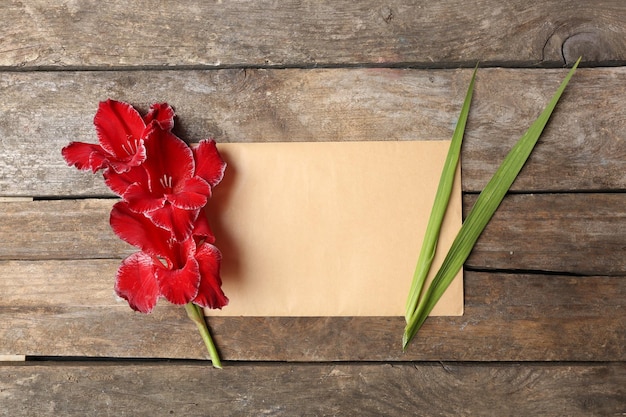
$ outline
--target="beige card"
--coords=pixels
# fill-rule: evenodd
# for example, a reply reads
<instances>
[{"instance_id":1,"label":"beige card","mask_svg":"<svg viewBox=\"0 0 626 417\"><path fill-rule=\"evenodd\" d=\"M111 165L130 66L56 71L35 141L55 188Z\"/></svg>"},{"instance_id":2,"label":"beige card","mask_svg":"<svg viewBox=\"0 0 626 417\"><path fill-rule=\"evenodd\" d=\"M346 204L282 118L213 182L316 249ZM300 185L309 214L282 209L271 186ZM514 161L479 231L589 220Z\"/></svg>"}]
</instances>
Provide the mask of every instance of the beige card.
<instances>
[{"instance_id":1,"label":"beige card","mask_svg":"<svg viewBox=\"0 0 626 417\"><path fill-rule=\"evenodd\" d=\"M450 141L279 143L218 143L218 148L228 165L223 182L217 186L209 205L209 215L223 259L222 270L223 288L231 303L221 310L206 310L207 315L238 316L404 316L404 309L421 244ZM431 279L438 268L461 224L461 203L460 176L459 171L431 273ZM432 315L463 315L462 273L460 273L434 310Z\"/></svg>"}]
</instances>

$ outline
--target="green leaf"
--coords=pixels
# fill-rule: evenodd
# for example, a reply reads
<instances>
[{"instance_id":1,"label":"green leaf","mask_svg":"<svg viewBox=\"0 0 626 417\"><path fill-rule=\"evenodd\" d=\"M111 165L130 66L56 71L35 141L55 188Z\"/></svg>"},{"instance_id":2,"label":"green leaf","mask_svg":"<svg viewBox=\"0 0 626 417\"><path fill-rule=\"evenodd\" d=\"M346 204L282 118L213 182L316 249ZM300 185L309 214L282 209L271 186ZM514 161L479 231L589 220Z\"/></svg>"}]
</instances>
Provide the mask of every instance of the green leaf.
<instances>
[{"instance_id":1,"label":"green leaf","mask_svg":"<svg viewBox=\"0 0 626 417\"><path fill-rule=\"evenodd\" d=\"M570 79L574 73L581 59L579 58L562 83L544 110L537 119L519 140L506 157L492 178L481 193L458 233L450 249L432 283L420 300L417 308L406 325L403 337L403 348L405 349L454 278L469 255L475 243L511 186L527 160L539 138Z\"/></svg>"},{"instance_id":2,"label":"green leaf","mask_svg":"<svg viewBox=\"0 0 626 417\"><path fill-rule=\"evenodd\" d=\"M405 318L407 322L417 309L418 300L421 294L434 257L443 219L448 205L461 150L461 146L472 98L477 67L474 70L462 107L461 111L450 145L446 158L425 234L408 297L405 312Z\"/></svg>"}]
</instances>

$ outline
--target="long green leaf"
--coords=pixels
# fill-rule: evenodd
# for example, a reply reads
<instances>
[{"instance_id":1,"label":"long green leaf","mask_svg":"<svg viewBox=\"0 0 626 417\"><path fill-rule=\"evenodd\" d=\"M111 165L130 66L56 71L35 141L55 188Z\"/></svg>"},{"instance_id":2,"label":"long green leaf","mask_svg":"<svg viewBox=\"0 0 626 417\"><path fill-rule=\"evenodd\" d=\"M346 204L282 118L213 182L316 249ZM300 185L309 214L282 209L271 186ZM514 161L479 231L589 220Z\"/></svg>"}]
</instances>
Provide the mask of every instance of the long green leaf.
<instances>
[{"instance_id":1,"label":"long green leaf","mask_svg":"<svg viewBox=\"0 0 626 417\"><path fill-rule=\"evenodd\" d=\"M456 170L460 156L461 146L472 98L477 68L475 68L462 106L460 115L452 138L446 158L425 234L422 246L420 251L406 305L405 316L407 323L416 310L420 296L434 257L442 223L450 198Z\"/></svg>"},{"instance_id":2,"label":"long green leaf","mask_svg":"<svg viewBox=\"0 0 626 417\"><path fill-rule=\"evenodd\" d=\"M474 206L468 215L433 281L421 299L415 312L411 317L405 328L403 339L403 348L405 349L454 278L469 255L475 243L511 186L527 160L539 138L570 79L574 73L581 59L579 58L562 83L544 110L537 119L520 139L505 158L501 165L479 196Z\"/></svg>"}]
</instances>

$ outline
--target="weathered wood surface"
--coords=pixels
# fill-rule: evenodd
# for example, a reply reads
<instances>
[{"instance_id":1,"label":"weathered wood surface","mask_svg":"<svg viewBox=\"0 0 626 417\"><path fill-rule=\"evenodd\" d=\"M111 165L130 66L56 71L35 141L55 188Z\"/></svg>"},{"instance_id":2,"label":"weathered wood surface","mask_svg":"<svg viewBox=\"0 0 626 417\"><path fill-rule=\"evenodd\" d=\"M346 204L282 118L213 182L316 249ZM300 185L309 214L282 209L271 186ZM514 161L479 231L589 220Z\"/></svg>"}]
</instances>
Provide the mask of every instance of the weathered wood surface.
<instances>
[{"instance_id":1,"label":"weathered wood surface","mask_svg":"<svg viewBox=\"0 0 626 417\"><path fill-rule=\"evenodd\" d=\"M286 364L279 366L253 365L237 366L218 371L202 365L186 363L154 364L51 363L0 367L0 397L3 405L0 415L75 416L144 416L163 415L186 416L222 416L243 415L266 416L406 416L414 415L463 416L485 415L502 416L620 416L626 409L626 366L622 364L530 364L522 366L514 364L405 364L374 366L365 364L334 364L306 365Z\"/></svg>"},{"instance_id":2,"label":"weathered wood surface","mask_svg":"<svg viewBox=\"0 0 626 417\"><path fill-rule=\"evenodd\" d=\"M410 348L403 354L400 342L404 321L402 317L244 318L210 317L210 325L224 359L240 361L384 361L428 360L473 361L607 361L626 360L626 288L623 277L577 277L531 274L488 273L467 271L465 278L465 316L430 318ZM183 308L162 301L151 315L134 314L123 300L116 298L113 292L113 278L120 260L71 260L67 261L4 261L0 263L0 309L3 319L0 323L0 354L17 354L39 356L72 356L166 358L206 358L206 351L193 324L186 316Z\"/></svg>"},{"instance_id":3,"label":"weathered wood surface","mask_svg":"<svg viewBox=\"0 0 626 417\"><path fill-rule=\"evenodd\" d=\"M597 274L626 276L626 193L605 194L587 193L567 194L519 194L506 197L474 248L465 266L487 270L521 270L589 275ZM465 195L463 212L467 213L477 199L477 195Z\"/></svg>"},{"instance_id":4,"label":"weathered wood surface","mask_svg":"<svg viewBox=\"0 0 626 417\"><path fill-rule=\"evenodd\" d=\"M0 29L0 66L23 69L77 67L86 68L186 66L190 67L255 66L395 65L452 66L476 63L533 66L572 63L582 54L589 63L623 63L626 59L626 6L622 0L587 1L583 0L516 0L503 3L497 0L474 2L471 7L459 0L440 2L394 0L383 4L373 0L360 2L327 0L316 2L291 1L283 2L264 1L210 2L201 1L113 2L103 8L89 0L51 3L44 0L32 0L25 2L3 2L0 10L4 23Z\"/></svg>"},{"instance_id":5,"label":"weathered wood surface","mask_svg":"<svg viewBox=\"0 0 626 417\"><path fill-rule=\"evenodd\" d=\"M0 2L0 225L0 358L40 358L46 363L0 364L0 415L491 415L600 416L626 414L626 221L626 111L626 6L623 0L522 1L438 2L255 1L219 2L108 2L104 8L90 0L56 1ZM578 69L537 148L466 263L464 317L431 317L405 353L399 345L404 321L401 317L322 317L316 318L210 317L210 325L227 367L218 373L205 362L178 361L164 362L149 359L204 359L207 354L194 326L181 308L161 302L151 316L135 313L113 293L113 278L121 258L133 251L110 232L107 219L112 197L98 177L66 167L59 150L71 140L96 142L92 119L98 101L111 97L145 108L153 101L169 101L178 112L176 132L191 143L212 135L220 141L442 140L451 136L474 64L481 62L462 157L465 214L510 147L541 111L574 60L582 54L586 68ZM49 361L59 357L105 357L105 362Z\"/></svg>"},{"instance_id":6,"label":"weathered wood surface","mask_svg":"<svg viewBox=\"0 0 626 417\"><path fill-rule=\"evenodd\" d=\"M155 101L168 101L178 110L177 131L186 141L198 141L210 135L223 142L271 141L406 140L450 139L472 70L330 69L318 70L295 70L276 70L47 72L0 73L0 196L89 196L110 195L99 177L69 169L60 155L60 149L72 140L96 142L92 120L99 101L110 97L127 101L143 108ZM528 191L601 191L626 189L626 114L623 110L623 99L626 95L626 68L582 69L577 72L543 137L512 189ZM463 152L463 190L480 191L511 147L539 114L565 75L566 70L481 69L478 74L474 103L470 115Z\"/></svg>"},{"instance_id":7,"label":"weathered wood surface","mask_svg":"<svg viewBox=\"0 0 626 417\"><path fill-rule=\"evenodd\" d=\"M0 239L3 243L0 248L0 259L28 259L34 261L44 259L88 259L124 257L135 251L133 247L120 240L112 231L109 225L109 213L116 199L87 199L81 200L33 201L10 201L0 202Z\"/></svg>"},{"instance_id":8,"label":"weathered wood surface","mask_svg":"<svg viewBox=\"0 0 626 417\"><path fill-rule=\"evenodd\" d=\"M626 275L626 258L623 252L626 247L626 193L574 193L570 194L516 194L507 196L477 243L466 265L480 270L518 270L585 275ZM84 199L73 200L0 202L0 241L4 242L0 249L0 260L89 259L115 258L120 259L132 253L136 250L115 236L108 223L109 213L116 199ZM464 213L468 212L477 197L469 193L464 198ZM8 272L0 270L0 276L9 276Z\"/></svg>"}]
</instances>

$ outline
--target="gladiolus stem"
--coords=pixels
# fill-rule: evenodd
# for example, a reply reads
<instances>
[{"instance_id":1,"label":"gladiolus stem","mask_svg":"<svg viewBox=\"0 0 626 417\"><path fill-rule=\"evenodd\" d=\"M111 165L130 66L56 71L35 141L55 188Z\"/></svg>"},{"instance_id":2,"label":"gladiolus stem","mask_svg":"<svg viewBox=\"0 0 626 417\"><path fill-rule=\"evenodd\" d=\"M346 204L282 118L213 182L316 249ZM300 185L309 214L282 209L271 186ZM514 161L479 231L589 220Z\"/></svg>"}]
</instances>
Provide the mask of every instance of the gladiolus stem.
<instances>
[{"instance_id":1,"label":"gladiolus stem","mask_svg":"<svg viewBox=\"0 0 626 417\"><path fill-rule=\"evenodd\" d=\"M210 334L203 312L202 308L190 302L185 305L185 309L189 318L196 323L196 324L209 353L213 366L220 369L222 368L219 354Z\"/></svg>"}]
</instances>

